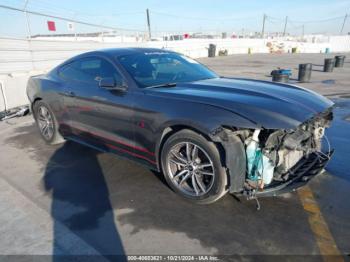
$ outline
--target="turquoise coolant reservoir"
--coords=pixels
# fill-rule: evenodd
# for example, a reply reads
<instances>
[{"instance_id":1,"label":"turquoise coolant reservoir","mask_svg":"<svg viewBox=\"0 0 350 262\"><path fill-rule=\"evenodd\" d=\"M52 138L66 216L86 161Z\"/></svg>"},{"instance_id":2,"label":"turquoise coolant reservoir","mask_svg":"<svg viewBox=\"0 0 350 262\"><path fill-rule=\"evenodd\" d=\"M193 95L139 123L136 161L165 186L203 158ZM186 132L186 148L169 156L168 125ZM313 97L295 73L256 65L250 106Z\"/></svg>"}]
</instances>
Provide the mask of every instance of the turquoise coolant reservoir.
<instances>
[{"instance_id":1,"label":"turquoise coolant reservoir","mask_svg":"<svg viewBox=\"0 0 350 262\"><path fill-rule=\"evenodd\" d=\"M259 145L259 141L258 137L261 130L255 130L253 136L249 142L246 148L247 164L247 175L248 179L255 181L262 180L265 185L270 184L272 180L274 171L274 166L271 160L264 156Z\"/></svg>"}]
</instances>

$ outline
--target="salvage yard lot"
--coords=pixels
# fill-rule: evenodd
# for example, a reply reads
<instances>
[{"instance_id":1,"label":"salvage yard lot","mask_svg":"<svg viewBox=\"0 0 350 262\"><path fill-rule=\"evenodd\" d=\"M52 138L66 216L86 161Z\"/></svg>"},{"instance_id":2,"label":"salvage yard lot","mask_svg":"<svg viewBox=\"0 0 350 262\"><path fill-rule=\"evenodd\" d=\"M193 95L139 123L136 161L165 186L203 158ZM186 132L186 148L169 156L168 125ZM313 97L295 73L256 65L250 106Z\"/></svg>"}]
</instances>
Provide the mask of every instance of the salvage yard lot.
<instances>
[{"instance_id":1,"label":"salvage yard lot","mask_svg":"<svg viewBox=\"0 0 350 262\"><path fill-rule=\"evenodd\" d=\"M289 54L279 55L255 54L199 59L220 75L270 80L268 74L278 67L293 69L292 83L296 83L298 63L314 63L311 82L300 85L325 95L336 103L334 123L327 134L336 152L325 173L315 178L303 192L286 194L280 197L260 199L261 211L255 209L256 202L227 195L221 200L209 206L194 205L180 198L165 186L162 176L134 163L70 142L55 146L48 146L41 139L31 116L0 122L0 212L0 254L68 254L101 254L105 255L168 254L254 255L258 254L289 255L350 254L350 177L348 171L350 167L350 152L348 148L350 140L350 63L346 62L344 68L337 68L331 73L321 72L324 58L334 56L323 54Z\"/></svg>"}]
</instances>

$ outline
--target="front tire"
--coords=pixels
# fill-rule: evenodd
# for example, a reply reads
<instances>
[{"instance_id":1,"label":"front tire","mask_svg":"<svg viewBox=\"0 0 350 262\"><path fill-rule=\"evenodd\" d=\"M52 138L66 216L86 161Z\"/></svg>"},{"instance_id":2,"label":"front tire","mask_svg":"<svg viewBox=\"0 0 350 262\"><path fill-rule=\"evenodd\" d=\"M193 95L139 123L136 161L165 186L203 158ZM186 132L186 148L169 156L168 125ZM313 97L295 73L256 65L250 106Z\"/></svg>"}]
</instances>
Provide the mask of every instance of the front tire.
<instances>
[{"instance_id":1,"label":"front tire","mask_svg":"<svg viewBox=\"0 0 350 262\"><path fill-rule=\"evenodd\" d=\"M227 176L225 168L222 165L219 151L215 144L209 141L199 134L190 130L182 130L171 136L165 143L161 155L162 170L169 185L174 191L186 199L199 204L209 204L215 202L227 193Z\"/></svg>"},{"instance_id":2,"label":"front tire","mask_svg":"<svg viewBox=\"0 0 350 262\"><path fill-rule=\"evenodd\" d=\"M33 107L33 111L38 128L41 135L45 142L49 144L57 144L62 143L65 141L64 139L60 134L58 130L58 124L54 115L51 110L47 104L41 101L37 101L34 105Z\"/></svg>"}]
</instances>

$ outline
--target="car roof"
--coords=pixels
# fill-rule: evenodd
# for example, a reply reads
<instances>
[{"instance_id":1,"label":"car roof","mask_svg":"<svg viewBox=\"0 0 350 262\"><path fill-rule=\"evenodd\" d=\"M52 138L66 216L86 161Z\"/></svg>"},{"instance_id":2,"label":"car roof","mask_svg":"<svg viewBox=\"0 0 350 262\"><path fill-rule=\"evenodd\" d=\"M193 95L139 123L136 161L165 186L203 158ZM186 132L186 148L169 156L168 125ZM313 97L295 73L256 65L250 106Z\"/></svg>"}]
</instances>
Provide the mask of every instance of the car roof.
<instances>
[{"instance_id":1,"label":"car roof","mask_svg":"<svg viewBox=\"0 0 350 262\"><path fill-rule=\"evenodd\" d=\"M169 53L169 52L173 53L174 52L169 50L157 48L149 48L133 47L129 47L127 48L111 48L101 49L94 51L81 54L80 56L102 53L109 56L113 56L113 57L131 54L135 54L140 53L140 54L145 53Z\"/></svg>"},{"instance_id":2,"label":"car roof","mask_svg":"<svg viewBox=\"0 0 350 262\"><path fill-rule=\"evenodd\" d=\"M133 48L118 48L104 49L100 51L105 52L118 56L132 53L146 53L161 52L165 53L166 52L174 52L169 50L157 48L145 48L135 47Z\"/></svg>"}]
</instances>

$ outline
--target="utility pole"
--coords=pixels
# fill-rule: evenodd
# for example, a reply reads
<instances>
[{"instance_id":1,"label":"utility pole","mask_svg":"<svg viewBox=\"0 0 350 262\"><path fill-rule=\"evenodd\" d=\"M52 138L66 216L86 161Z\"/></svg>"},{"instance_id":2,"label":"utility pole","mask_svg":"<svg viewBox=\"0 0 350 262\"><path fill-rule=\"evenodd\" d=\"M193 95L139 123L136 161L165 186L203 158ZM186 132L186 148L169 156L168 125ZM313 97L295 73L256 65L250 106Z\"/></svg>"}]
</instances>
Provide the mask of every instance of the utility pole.
<instances>
[{"instance_id":1,"label":"utility pole","mask_svg":"<svg viewBox=\"0 0 350 262\"><path fill-rule=\"evenodd\" d=\"M147 19L148 33L149 40L151 40L151 32L150 21L149 10L147 7L146 11Z\"/></svg>"},{"instance_id":2,"label":"utility pole","mask_svg":"<svg viewBox=\"0 0 350 262\"><path fill-rule=\"evenodd\" d=\"M262 27L261 38L264 38L265 24L266 16L264 13L263 18L263 22Z\"/></svg>"},{"instance_id":3,"label":"utility pole","mask_svg":"<svg viewBox=\"0 0 350 262\"><path fill-rule=\"evenodd\" d=\"M340 32L341 35L342 33L347 19L348 14L346 14L344 18L344 19Z\"/></svg>"},{"instance_id":4,"label":"utility pole","mask_svg":"<svg viewBox=\"0 0 350 262\"><path fill-rule=\"evenodd\" d=\"M286 16L285 21L284 29L283 34L284 37L286 33L287 24L288 20L288 16Z\"/></svg>"}]
</instances>

